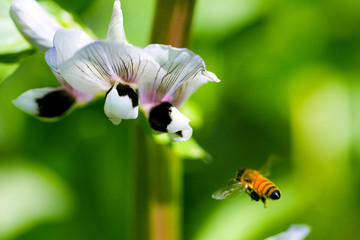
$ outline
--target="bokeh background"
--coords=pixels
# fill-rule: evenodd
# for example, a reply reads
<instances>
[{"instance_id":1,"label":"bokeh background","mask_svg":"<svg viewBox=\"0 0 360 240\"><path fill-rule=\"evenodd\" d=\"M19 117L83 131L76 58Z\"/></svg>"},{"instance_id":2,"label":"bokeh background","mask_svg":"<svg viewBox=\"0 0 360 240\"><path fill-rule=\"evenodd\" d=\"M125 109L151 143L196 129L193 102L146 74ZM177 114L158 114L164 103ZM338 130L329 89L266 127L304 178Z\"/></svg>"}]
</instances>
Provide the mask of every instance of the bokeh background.
<instances>
[{"instance_id":1,"label":"bokeh background","mask_svg":"<svg viewBox=\"0 0 360 240\"><path fill-rule=\"evenodd\" d=\"M286 1L282 0L198 0L195 8L189 48L204 58L208 70L216 73L222 83L204 85L193 95L185 108L190 107L196 111L196 115L187 114L194 126L194 138L211 156L211 161L183 160L183 239L206 240L262 239L286 230L291 224L301 223L309 225L312 231L307 239L357 239L360 234L359 180L360 143L360 2L351 0ZM86 107L75 111L59 122L45 123L28 116L10 102L26 90L58 84L44 60L43 54L36 53L22 60L19 69L12 59L0 65L0 76L15 71L0 84L0 239L123 239L128 225L124 205L131 203L125 189L133 183L127 181L131 173L127 171L130 133L127 120L115 127L103 115L103 100L99 99ZM281 200L269 202L268 208L244 195L230 201L216 201L211 198L212 192L225 185L239 167L260 169L270 157L276 160L269 177L282 191ZM130 43L143 47L149 43L155 5L155 0L122 0L125 30ZM56 0L58 4L91 29L100 38L105 38L113 4L113 0ZM8 21L7 7L11 1L1 0L1 21ZM1 40L7 35L2 23ZM6 54L6 48L0 45L1 54ZM6 23L6 31L14 27Z\"/></svg>"}]
</instances>

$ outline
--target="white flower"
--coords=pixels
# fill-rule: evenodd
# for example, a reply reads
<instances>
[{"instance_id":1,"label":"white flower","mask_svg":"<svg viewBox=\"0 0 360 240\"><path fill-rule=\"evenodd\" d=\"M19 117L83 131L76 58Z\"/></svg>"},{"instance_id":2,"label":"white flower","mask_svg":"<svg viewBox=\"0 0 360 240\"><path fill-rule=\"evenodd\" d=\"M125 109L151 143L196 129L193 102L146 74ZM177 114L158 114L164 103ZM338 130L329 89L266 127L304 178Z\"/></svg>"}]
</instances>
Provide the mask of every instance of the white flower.
<instances>
[{"instance_id":1,"label":"white flower","mask_svg":"<svg viewBox=\"0 0 360 240\"><path fill-rule=\"evenodd\" d=\"M192 129L189 124L190 120L177 109L198 87L209 81L219 82L218 78L212 73L205 70L204 62L199 56L186 49L180 49L162 45L154 44L141 49L128 44L124 44L111 41L97 41L81 49L70 59L60 66L60 73L73 88L84 93L95 94L107 91L104 110L108 118L115 124L119 124L122 119L136 118L138 109L138 96L135 89L138 88L140 103L142 108L149 119L150 125L157 133L167 132L173 141L186 141L192 136Z\"/></svg>"},{"instance_id":2,"label":"white flower","mask_svg":"<svg viewBox=\"0 0 360 240\"><path fill-rule=\"evenodd\" d=\"M83 31L79 30L71 30L64 28L49 16L35 0L14 0L10 9L10 13L16 26L25 38L36 48L42 51L46 51L45 55L45 59L54 74L62 85L61 87L37 89L30 90L19 96L13 103L22 110L32 115L47 119L56 119L70 110L74 106L78 106L88 102L92 99L94 95L85 93L78 91L66 82L60 72L60 65L73 56L78 50L94 41L90 36ZM123 29L122 14L119 1L115 1L113 14L109 28L109 37L113 40L126 42L125 34Z\"/></svg>"},{"instance_id":3,"label":"white flower","mask_svg":"<svg viewBox=\"0 0 360 240\"><path fill-rule=\"evenodd\" d=\"M114 4L113 12L108 31L107 40L93 41L85 32L77 30L59 29L57 24L50 21L51 26L45 26L50 29L46 35L42 35L41 30L44 24L28 23L34 16L22 16L27 12L19 7L25 0L15 0L12 9L13 18L22 33L41 49L47 49L45 56L46 61L62 85L61 87L30 90L22 95L14 102L18 107L31 114L42 117L54 117L64 114L70 107L76 103L89 101L93 95L105 94L104 114L115 124L119 124L124 119L137 119L139 102L146 115L149 119L150 125L156 133L168 133L171 139L175 141L186 141L192 136L192 130L189 119L181 113L178 109L201 85L209 81L218 82L219 80L213 73L206 71L202 58L187 49L181 49L158 44L152 44L143 49L131 45L126 40L123 24L123 18L120 1L116 0ZM28 8L38 12L40 18L47 19L46 13L32 0L28 0L27 4L34 4ZM53 45L49 48L49 42ZM31 15L37 14L32 11Z\"/></svg>"},{"instance_id":4,"label":"white flower","mask_svg":"<svg viewBox=\"0 0 360 240\"><path fill-rule=\"evenodd\" d=\"M192 129L189 124L190 120L181 113L177 108L188 99L189 96L203 84L209 81L216 82L220 81L214 74L205 70L205 65L201 57L186 49L181 49L163 45L153 44L146 47L145 51L149 54L154 57L160 68L156 70L156 75L154 79L140 81L139 88L140 103L145 112L149 117L150 124L153 129L160 132L167 132L173 141L184 141L189 139L192 134Z\"/></svg>"},{"instance_id":5,"label":"white flower","mask_svg":"<svg viewBox=\"0 0 360 240\"><path fill-rule=\"evenodd\" d=\"M124 44L112 41L105 40L97 41L88 45L77 52L74 56L59 67L61 74L72 87L81 92L89 94L98 94L107 92L104 109L107 117L115 124L119 124L122 119L132 119L137 118L138 112L138 96L136 92L137 83L141 80L150 80L157 73L153 72L155 68L154 65L158 66L151 56L147 54L144 50L128 44Z\"/></svg>"}]
</instances>

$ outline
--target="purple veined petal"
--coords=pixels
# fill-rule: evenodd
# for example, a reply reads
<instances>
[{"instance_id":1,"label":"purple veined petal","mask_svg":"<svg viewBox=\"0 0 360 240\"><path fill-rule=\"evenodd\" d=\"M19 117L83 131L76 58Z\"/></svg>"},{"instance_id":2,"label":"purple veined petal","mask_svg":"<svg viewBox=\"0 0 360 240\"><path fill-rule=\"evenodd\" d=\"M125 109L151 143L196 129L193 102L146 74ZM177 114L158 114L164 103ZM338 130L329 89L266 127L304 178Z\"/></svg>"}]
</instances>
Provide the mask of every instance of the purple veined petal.
<instances>
[{"instance_id":1,"label":"purple veined petal","mask_svg":"<svg viewBox=\"0 0 360 240\"><path fill-rule=\"evenodd\" d=\"M113 11L109 26L107 35L107 39L121 43L127 43L123 23L123 14L121 8L121 4L119 0L115 0L114 3L113 7Z\"/></svg>"},{"instance_id":2,"label":"purple veined petal","mask_svg":"<svg viewBox=\"0 0 360 240\"><path fill-rule=\"evenodd\" d=\"M43 8L34 0L14 0L11 5L10 14L16 26L23 36L36 48L41 51L45 51L53 46L53 38L56 32L63 27L47 14Z\"/></svg>"},{"instance_id":3,"label":"purple veined petal","mask_svg":"<svg viewBox=\"0 0 360 240\"><path fill-rule=\"evenodd\" d=\"M23 111L33 116L42 118L47 119L55 119L64 115L75 105L76 101L73 95L66 90L62 87L56 87L54 88L46 88L32 89L27 91L20 95L17 99L13 100L13 104Z\"/></svg>"},{"instance_id":4,"label":"purple veined petal","mask_svg":"<svg viewBox=\"0 0 360 240\"><path fill-rule=\"evenodd\" d=\"M197 73L193 78L187 81L180 85L176 91L175 91L171 97L172 101L171 101L174 106L178 107L182 105L192 94L194 92L202 85L210 81L217 82L221 81L216 77L216 75L211 72L204 70L202 70Z\"/></svg>"},{"instance_id":5,"label":"purple veined petal","mask_svg":"<svg viewBox=\"0 0 360 240\"><path fill-rule=\"evenodd\" d=\"M84 103L86 103L92 100L94 96L94 94L86 94L78 91L72 88L64 79L61 75L60 72L59 63L58 65L59 60L57 51L54 47L45 52L45 59L47 63L57 79L62 84L64 89L65 89L77 99L77 101L80 105Z\"/></svg>"},{"instance_id":6,"label":"purple veined petal","mask_svg":"<svg viewBox=\"0 0 360 240\"><path fill-rule=\"evenodd\" d=\"M147 104L165 102L169 102L176 106L180 106L197 88L208 81L219 82L219 79L212 73L205 70L205 65L201 57L186 49L181 49L159 44L151 44L146 47L145 51L152 55L161 67L163 69L157 73L156 79L149 82L141 82L139 86L140 99L141 103Z\"/></svg>"},{"instance_id":7,"label":"purple veined petal","mask_svg":"<svg viewBox=\"0 0 360 240\"><path fill-rule=\"evenodd\" d=\"M95 94L106 91L111 88L114 84L119 83L134 86L140 81L150 81L150 79L154 79L160 66L153 60L154 59L141 49L133 46L105 40L106 41L97 41L88 45L80 50L70 59L60 66L60 73L64 78L72 87L81 92Z\"/></svg>"}]
</instances>

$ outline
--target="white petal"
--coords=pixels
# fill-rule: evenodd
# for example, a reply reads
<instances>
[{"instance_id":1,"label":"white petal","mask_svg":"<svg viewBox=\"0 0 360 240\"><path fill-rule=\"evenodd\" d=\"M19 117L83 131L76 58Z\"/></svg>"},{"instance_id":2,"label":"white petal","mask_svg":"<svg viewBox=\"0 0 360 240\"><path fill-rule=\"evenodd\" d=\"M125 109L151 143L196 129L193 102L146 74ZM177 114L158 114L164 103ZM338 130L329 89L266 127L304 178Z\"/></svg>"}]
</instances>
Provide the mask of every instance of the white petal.
<instances>
[{"instance_id":1,"label":"white petal","mask_svg":"<svg viewBox=\"0 0 360 240\"><path fill-rule=\"evenodd\" d=\"M194 92L202 85L210 81L217 82L221 81L213 74L214 73L204 70L197 72L197 74L191 79L181 84L171 97L172 97L172 104L177 107L181 106L192 94Z\"/></svg>"},{"instance_id":2,"label":"white petal","mask_svg":"<svg viewBox=\"0 0 360 240\"><path fill-rule=\"evenodd\" d=\"M36 1L32 0L13 0L10 10L10 14L16 26L23 36L36 48L42 51L45 51L53 46L53 38L57 30L64 28L47 14L44 10Z\"/></svg>"},{"instance_id":3,"label":"white petal","mask_svg":"<svg viewBox=\"0 0 360 240\"><path fill-rule=\"evenodd\" d=\"M177 142L189 140L188 139L192 136L192 129L189 124L190 120L184 115L175 107L171 107L170 109L171 111L170 116L172 121L170 123L167 128L169 135L173 141L179 141Z\"/></svg>"},{"instance_id":4,"label":"white petal","mask_svg":"<svg viewBox=\"0 0 360 240\"><path fill-rule=\"evenodd\" d=\"M23 111L31 115L46 118L51 118L58 117L63 115L72 107L75 102L75 98L62 87L58 87L56 88L42 88L29 90L20 95L17 99L13 100L13 104Z\"/></svg>"},{"instance_id":5,"label":"white petal","mask_svg":"<svg viewBox=\"0 0 360 240\"><path fill-rule=\"evenodd\" d=\"M152 57L145 53L142 49L132 46L109 41L97 41L81 49L70 59L61 66L60 73L69 84L74 88L85 93L96 93L109 90L112 85L116 83L127 83L131 85L136 84L141 79L145 81L149 81L149 79L154 79L157 73L159 67L154 61Z\"/></svg>"},{"instance_id":6,"label":"white petal","mask_svg":"<svg viewBox=\"0 0 360 240\"><path fill-rule=\"evenodd\" d=\"M191 137L192 133L192 129L189 124L190 120L179 111L178 109L167 102L164 102L156 106L151 109L149 115L149 121L152 129L158 132L167 132L171 138L175 141L183 141L187 140Z\"/></svg>"},{"instance_id":7,"label":"white petal","mask_svg":"<svg viewBox=\"0 0 360 240\"><path fill-rule=\"evenodd\" d=\"M61 64L73 56L78 50L87 45L94 41L93 40L89 35L82 31L78 30L63 29L56 32L53 40L54 46L57 52L57 64L59 65Z\"/></svg>"},{"instance_id":8,"label":"white petal","mask_svg":"<svg viewBox=\"0 0 360 240\"><path fill-rule=\"evenodd\" d=\"M185 129L176 133L169 133L169 136L172 141L181 142L189 140L191 138L193 130L190 126L189 128Z\"/></svg>"},{"instance_id":9,"label":"white petal","mask_svg":"<svg viewBox=\"0 0 360 240\"><path fill-rule=\"evenodd\" d=\"M107 92L104 108L105 115L111 120L113 124L118 125L122 119L135 119L138 115L138 111L137 96L133 90L128 86L120 85L116 84ZM123 91L122 90L124 87L132 90L132 94L127 94L127 90ZM136 98L134 100L134 93Z\"/></svg>"},{"instance_id":10,"label":"white petal","mask_svg":"<svg viewBox=\"0 0 360 240\"><path fill-rule=\"evenodd\" d=\"M58 79L62 82L64 81L59 79L61 77L60 72L60 70L58 62L58 55L56 50L53 46L53 48L51 48L45 52L45 59L47 63Z\"/></svg>"},{"instance_id":11,"label":"white petal","mask_svg":"<svg viewBox=\"0 0 360 240\"><path fill-rule=\"evenodd\" d=\"M56 77L66 90L70 93L77 99L79 104L86 103L92 100L94 96L93 94L86 94L78 91L72 88L64 79L61 75L59 66L58 61L58 56L57 52L55 48L52 48L45 52L45 59L47 63Z\"/></svg>"},{"instance_id":12,"label":"white petal","mask_svg":"<svg viewBox=\"0 0 360 240\"><path fill-rule=\"evenodd\" d=\"M292 224L287 231L281 233L271 237L264 239L267 240L302 240L306 238L310 232L311 231L310 227L304 224Z\"/></svg>"},{"instance_id":13,"label":"white petal","mask_svg":"<svg viewBox=\"0 0 360 240\"><path fill-rule=\"evenodd\" d=\"M153 44L147 46L144 50L154 57L157 62L161 65L163 71L159 71L155 80L150 80L149 82L143 81L139 86L140 100L142 104L146 104L164 102L169 102L176 106L180 106L197 88L208 81L212 81L216 82L220 80L212 73L205 71L205 65L201 57L186 49L181 49L159 44Z\"/></svg>"},{"instance_id":14,"label":"white petal","mask_svg":"<svg viewBox=\"0 0 360 240\"><path fill-rule=\"evenodd\" d=\"M108 30L107 37L108 40L116 41L122 43L127 43L123 23L123 16L121 8L121 4L119 0L115 0L113 7L113 11Z\"/></svg>"},{"instance_id":15,"label":"white petal","mask_svg":"<svg viewBox=\"0 0 360 240\"><path fill-rule=\"evenodd\" d=\"M60 65L65 61L72 57L78 50L93 41L89 35L82 31L76 30L64 29L57 31L54 37L54 47L46 51L45 55L45 59L47 63L59 81L68 88L66 81L63 78L60 73Z\"/></svg>"}]
</instances>

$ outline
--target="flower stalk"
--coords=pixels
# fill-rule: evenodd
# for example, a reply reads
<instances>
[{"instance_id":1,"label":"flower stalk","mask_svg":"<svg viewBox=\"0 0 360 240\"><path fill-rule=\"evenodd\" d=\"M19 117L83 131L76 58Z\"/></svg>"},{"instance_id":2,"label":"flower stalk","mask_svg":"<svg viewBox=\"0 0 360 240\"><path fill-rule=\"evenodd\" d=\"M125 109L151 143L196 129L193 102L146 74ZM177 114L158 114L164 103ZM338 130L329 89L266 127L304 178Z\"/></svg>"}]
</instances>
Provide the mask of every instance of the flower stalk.
<instances>
[{"instance_id":1,"label":"flower stalk","mask_svg":"<svg viewBox=\"0 0 360 240\"><path fill-rule=\"evenodd\" d=\"M137 231L133 231L134 235L132 239L140 240L178 240L182 239L182 175L183 172L181 160L168 146L157 144L144 130L140 125L134 123L133 142L133 152L135 192L135 196L133 225ZM171 45L177 47L184 47L188 44L188 40L195 0L175 0L171 1L165 0L158 0L156 10L151 39L152 43L158 43Z\"/></svg>"},{"instance_id":2,"label":"flower stalk","mask_svg":"<svg viewBox=\"0 0 360 240\"><path fill-rule=\"evenodd\" d=\"M196 0L174 0L170 1L166 0L157 0L153 29L152 30L151 43L160 43L180 48L188 45L190 30L194 8Z\"/></svg>"},{"instance_id":3,"label":"flower stalk","mask_svg":"<svg viewBox=\"0 0 360 240\"><path fill-rule=\"evenodd\" d=\"M133 148L132 162L134 163L133 169L135 196L133 218L133 237L130 239L169 240L181 240L181 216L182 168L180 160L171 150L168 146L157 144L152 137L144 132L143 128L137 124L133 124L133 133L132 131L133 140L132 144Z\"/></svg>"}]
</instances>

